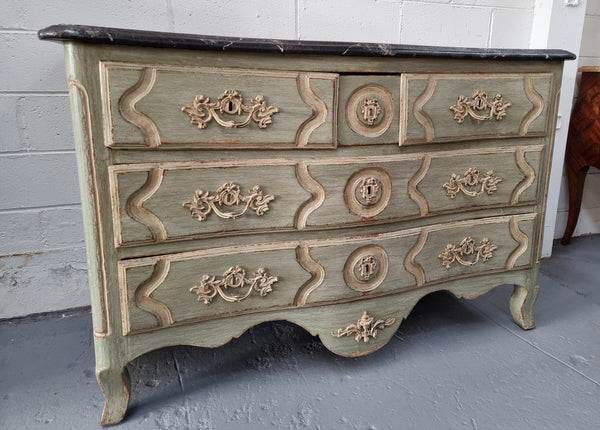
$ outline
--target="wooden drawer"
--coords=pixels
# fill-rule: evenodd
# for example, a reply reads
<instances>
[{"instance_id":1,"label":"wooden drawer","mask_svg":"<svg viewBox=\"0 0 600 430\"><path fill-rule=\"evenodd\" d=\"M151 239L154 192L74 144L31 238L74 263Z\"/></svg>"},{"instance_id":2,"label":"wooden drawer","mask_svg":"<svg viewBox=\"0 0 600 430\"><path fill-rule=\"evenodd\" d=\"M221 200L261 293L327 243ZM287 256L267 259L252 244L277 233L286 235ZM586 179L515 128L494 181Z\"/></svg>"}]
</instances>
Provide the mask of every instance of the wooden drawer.
<instances>
[{"instance_id":1,"label":"wooden drawer","mask_svg":"<svg viewBox=\"0 0 600 430\"><path fill-rule=\"evenodd\" d=\"M537 196L537 178L544 145L497 148L483 152L479 150L444 151L429 154L403 154L357 158L332 157L326 158L308 158L302 161L283 159L240 161L152 163L112 166L110 170L116 246L208 237L225 234L243 234L311 229L336 228L392 222L425 216L487 208L498 208L535 203Z\"/></svg>"},{"instance_id":2,"label":"wooden drawer","mask_svg":"<svg viewBox=\"0 0 600 430\"><path fill-rule=\"evenodd\" d=\"M531 146L496 148L489 151L445 151L431 154L425 157L422 168L416 178L414 199L420 202L422 213L436 214L475 209L536 204L538 198L539 174L545 146ZM424 200L419 200L418 195L423 195Z\"/></svg>"},{"instance_id":3,"label":"wooden drawer","mask_svg":"<svg viewBox=\"0 0 600 430\"><path fill-rule=\"evenodd\" d=\"M296 163L290 160L265 160L245 162L229 160L221 162L189 163L157 163L114 166L110 168L113 209L113 221L116 245L157 242L212 236L218 233L231 234L262 232L272 229L286 230L293 229L296 212L303 202L310 200L311 194L295 181Z\"/></svg>"},{"instance_id":4,"label":"wooden drawer","mask_svg":"<svg viewBox=\"0 0 600 430\"><path fill-rule=\"evenodd\" d=\"M251 313L350 301L369 295L375 297L425 286L445 280L529 267L532 259L531 243L533 239L536 213L457 222L401 231L393 231L374 235L227 247L121 261L118 266L125 334L133 333L204 320Z\"/></svg>"},{"instance_id":5,"label":"wooden drawer","mask_svg":"<svg viewBox=\"0 0 600 430\"><path fill-rule=\"evenodd\" d=\"M338 75L333 73L309 73L290 71L268 71L252 69L155 65L102 61L101 65L102 95L105 145L114 148L164 149L173 148L331 148L337 145L336 128Z\"/></svg>"},{"instance_id":6,"label":"wooden drawer","mask_svg":"<svg viewBox=\"0 0 600 430\"><path fill-rule=\"evenodd\" d=\"M339 121L338 137L340 145L369 145L381 143L398 143L400 103L400 75L341 75L339 81L340 88L338 117Z\"/></svg>"},{"instance_id":7,"label":"wooden drawer","mask_svg":"<svg viewBox=\"0 0 600 430\"><path fill-rule=\"evenodd\" d=\"M400 124L400 145L417 144L508 137L544 136L547 132L549 99L552 83L552 74L540 73L517 74L509 73L497 74L483 73L481 74L403 74L401 80L402 102Z\"/></svg>"},{"instance_id":8,"label":"wooden drawer","mask_svg":"<svg viewBox=\"0 0 600 430\"><path fill-rule=\"evenodd\" d=\"M313 264L313 283L309 288L306 283L297 297L301 297L307 305L363 298L367 296L379 296L426 286L447 280L472 277L482 274L527 267L531 266L532 256L531 246L534 236L536 213L509 217L498 217L441 224L421 228L381 234L366 238L355 238L338 243L323 241L312 246L308 242L306 252L314 262L319 262L322 267L322 273L315 269L318 265ZM304 263L307 268L312 266Z\"/></svg>"}]
</instances>

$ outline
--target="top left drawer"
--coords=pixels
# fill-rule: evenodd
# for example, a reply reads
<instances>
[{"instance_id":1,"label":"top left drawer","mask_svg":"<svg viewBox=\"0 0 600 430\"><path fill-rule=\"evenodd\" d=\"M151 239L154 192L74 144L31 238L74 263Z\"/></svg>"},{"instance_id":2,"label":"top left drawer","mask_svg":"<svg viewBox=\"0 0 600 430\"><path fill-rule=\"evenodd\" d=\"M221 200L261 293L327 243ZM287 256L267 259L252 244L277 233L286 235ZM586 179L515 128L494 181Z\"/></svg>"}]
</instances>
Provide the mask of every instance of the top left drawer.
<instances>
[{"instance_id":1,"label":"top left drawer","mask_svg":"<svg viewBox=\"0 0 600 430\"><path fill-rule=\"evenodd\" d=\"M214 149L335 148L337 144L336 115L337 110L338 74L288 71L266 71L253 69L155 65L102 61L100 67L101 78L104 139L106 146L117 149Z\"/></svg>"}]
</instances>

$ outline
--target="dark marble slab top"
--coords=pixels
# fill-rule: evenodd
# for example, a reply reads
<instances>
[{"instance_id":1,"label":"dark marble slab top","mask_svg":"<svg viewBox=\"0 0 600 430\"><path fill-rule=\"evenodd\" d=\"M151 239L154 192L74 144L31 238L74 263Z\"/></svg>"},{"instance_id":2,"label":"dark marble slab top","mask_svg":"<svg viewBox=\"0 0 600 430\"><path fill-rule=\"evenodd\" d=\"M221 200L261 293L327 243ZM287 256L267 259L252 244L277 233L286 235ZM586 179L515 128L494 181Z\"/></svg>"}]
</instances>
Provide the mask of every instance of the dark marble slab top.
<instances>
[{"instance_id":1,"label":"dark marble slab top","mask_svg":"<svg viewBox=\"0 0 600 430\"><path fill-rule=\"evenodd\" d=\"M39 39L61 41L74 41L87 43L125 45L164 48L173 48L224 51L259 52L294 54L317 54L351 56L423 57L467 58L476 59L571 60L577 56L565 50L493 49L485 49L386 44L292 40L237 38L135 30L77 25L67 25L62 24L48 27L39 31Z\"/></svg>"}]
</instances>

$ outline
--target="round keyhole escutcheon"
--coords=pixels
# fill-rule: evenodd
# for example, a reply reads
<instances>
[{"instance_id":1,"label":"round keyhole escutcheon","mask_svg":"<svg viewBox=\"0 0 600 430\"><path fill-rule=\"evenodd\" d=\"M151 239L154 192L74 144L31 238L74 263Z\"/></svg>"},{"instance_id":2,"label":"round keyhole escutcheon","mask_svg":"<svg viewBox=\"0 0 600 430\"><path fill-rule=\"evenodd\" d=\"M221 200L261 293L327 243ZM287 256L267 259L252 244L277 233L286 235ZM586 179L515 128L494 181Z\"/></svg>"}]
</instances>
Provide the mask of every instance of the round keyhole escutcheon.
<instances>
[{"instance_id":1,"label":"round keyhole escutcheon","mask_svg":"<svg viewBox=\"0 0 600 430\"><path fill-rule=\"evenodd\" d=\"M384 169L378 168L367 168L355 172L347 181L344 192L344 199L347 207L351 213L363 217L373 217L384 211L388 205L391 198L392 190L392 183L389 175Z\"/></svg>"},{"instance_id":2,"label":"round keyhole escutcheon","mask_svg":"<svg viewBox=\"0 0 600 430\"><path fill-rule=\"evenodd\" d=\"M391 94L381 86L373 84L369 84L357 88L349 97L346 106L346 119L350 128L356 133L366 137L377 137L382 135L389 129L393 119L394 105Z\"/></svg>"},{"instance_id":3,"label":"round keyhole escutcheon","mask_svg":"<svg viewBox=\"0 0 600 430\"><path fill-rule=\"evenodd\" d=\"M379 287L386 278L389 268L389 261L387 252L382 247L375 245L368 245L357 249L350 254L344 266L343 272L344 280L348 287L356 291L363 292L371 291Z\"/></svg>"}]
</instances>

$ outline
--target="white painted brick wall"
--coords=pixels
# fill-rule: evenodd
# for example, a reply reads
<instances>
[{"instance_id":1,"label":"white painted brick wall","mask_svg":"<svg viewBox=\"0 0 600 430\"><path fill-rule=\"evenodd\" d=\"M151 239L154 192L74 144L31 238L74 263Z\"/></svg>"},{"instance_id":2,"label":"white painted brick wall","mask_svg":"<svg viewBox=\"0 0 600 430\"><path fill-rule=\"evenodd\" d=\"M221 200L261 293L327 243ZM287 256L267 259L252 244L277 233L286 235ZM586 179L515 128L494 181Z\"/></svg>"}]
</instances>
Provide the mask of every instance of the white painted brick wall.
<instances>
[{"instance_id":1,"label":"white painted brick wall","mask_svg":"<svg viewBox=\"0 0 600 430\"><path fill-rule=\"evenodd\" d=\"M586 178L580 216L574 232L574 236L600 233L600 170L591 168ZM579 66L600 66L600 0L588 0L587 4L579 57ZM561 191L554 234L554 238L561 238L564 233L568 217L568 191L566 174L562 178Z\"/></svg>"},{"instance_id":2,"label":"white painted brick wall","mask_svg":"<svg viewBox=\"0 0 600 430\"><path fill-rule=\"evenodd\" d=\"M172 0L172 30L178 32L215 35L227 35L241 37L272 38L291 39L296 38L296 9L294 1L261 0L250 0L241 2L234 0L193 1L187 0Z\"/></svg>"},{"instance_id":3,"label":"white painted brick wall","mask_svg":"<svg viewBox=\"0 0 600 430\"><path fill-rule=\"evenodd\" d=\"M399 43L401 3L371 0L334 0L330 1L310 0L299 0L298 17L298 38L306 40L324 40L393 43Z\"/></svg>"},{"instance_id":4,"label":"white painted brick wall","mask_svg":"<svg viewBox=\"0 0 600 430\"><path fill-rule=\"evenodd\" d=\"M81 217L80 213L71 122L68 104L62 48L59 44L37 41L36 30L52 24L69 23L234 36L423 44L454 46L528 48L532 28L535 0L245 0L105 0L51 1L27 0L13 1L3 0L0 14L0 318L64 309L89 304Z\"/></svg>"},{"instance_id":5,"label":"white painted brick wall","mask_svg":"<svg viewBox=\"0 0 600 430\"><path fill-rule=\"evenodd\" d=\"M413 1L406 1L403 5L403 16L401 34L401 43L407 44L448 45L463 47L475 46L487 48L488 44L491 24L492 8L473 7ZM528 44L528 38L523 42Z\"/></svg>"}]
</instances>

